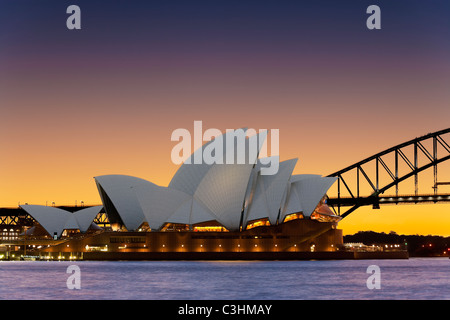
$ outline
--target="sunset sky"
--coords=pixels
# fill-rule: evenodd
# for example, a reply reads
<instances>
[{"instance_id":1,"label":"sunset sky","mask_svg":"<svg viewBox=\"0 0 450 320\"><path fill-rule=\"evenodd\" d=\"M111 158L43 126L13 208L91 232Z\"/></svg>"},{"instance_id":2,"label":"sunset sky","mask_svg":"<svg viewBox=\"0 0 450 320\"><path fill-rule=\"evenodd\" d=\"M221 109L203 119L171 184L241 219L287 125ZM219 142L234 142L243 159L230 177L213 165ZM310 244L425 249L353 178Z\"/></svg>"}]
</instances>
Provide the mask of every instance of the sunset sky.
<instances>
[{"instance_id":1,"label":"sunset sky","mask_svg":"<svg viewBox=\"0 0 450 320\"><path fill-rule=\"evenodd\" d=\"M137 176L166 187L179 166L171 163L171 132L179 127L193 130L193 120L202 120L204 128L234 129L243 127L280 130L280 160L300 158L294 173L311 173L327 175L392 146L425 134L450 127L450 2L444 1L228 1L62 1L0 0L0 207L17 207L18 203L69 205L77 203L98 204L100 200L93 177L105 174L123 174ZM450 204L387 206L377 210L360 208L339 223L345 234L366 230L415 234L450 235ZM66 8L74 3L81 8L81 30L68 30ZM377 4L381 9L381 30L367 30L367 6ZM439 167L439 181L450 181L450 163ZM432 193L431 181L420 185L422 193ZM450 186L442 186L439 191L450 193Z\"/></svg>"}]
</instances>

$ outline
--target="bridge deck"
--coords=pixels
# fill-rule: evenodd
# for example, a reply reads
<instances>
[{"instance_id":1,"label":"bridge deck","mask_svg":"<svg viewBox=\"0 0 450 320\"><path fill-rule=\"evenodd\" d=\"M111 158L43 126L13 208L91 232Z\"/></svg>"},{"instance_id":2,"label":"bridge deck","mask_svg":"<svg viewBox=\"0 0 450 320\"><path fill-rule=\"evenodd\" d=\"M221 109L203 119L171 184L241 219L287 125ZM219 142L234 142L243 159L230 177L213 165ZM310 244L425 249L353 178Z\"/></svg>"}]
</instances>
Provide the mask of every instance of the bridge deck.
<instances>
[{"instance_id":1,"label":"bridge deck","mask_svg":"<svg viewBox=\"0 0 450 320\"><path fill-rule=\"evenodd\" d=\"M358 198L354 197L350 197L332 198L327 199L327 204L334 207L337 206L345 207L346 206L353 206L357 205L362 206L372 205L391 204L408 204L431 203L450 202L450 194L423 194L421 195L388 195L384 196L362 197Z\"/></svg>"}]
</instances>

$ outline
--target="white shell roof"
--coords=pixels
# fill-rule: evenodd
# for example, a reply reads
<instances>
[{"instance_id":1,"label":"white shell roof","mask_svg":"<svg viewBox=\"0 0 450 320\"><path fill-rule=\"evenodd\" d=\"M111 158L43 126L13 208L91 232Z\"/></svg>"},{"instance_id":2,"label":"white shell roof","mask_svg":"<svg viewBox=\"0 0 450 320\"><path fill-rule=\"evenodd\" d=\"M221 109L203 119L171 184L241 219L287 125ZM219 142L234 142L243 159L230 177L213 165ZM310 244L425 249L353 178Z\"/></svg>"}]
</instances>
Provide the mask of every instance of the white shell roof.
<instances>
[{"instance_id":1,"label":"white shell roof","mask_svg":"<svg viewBox=\"0 0 450 320\"><path fill-rule=\"evenodd\" d=\"M186 201L168 218L167 222L174 223L186 224L190 225L208 221L212 221L218 219L212 213L192 197L191 196L190 200Z\"/></svg>"},{"instance_id":2,"label":"white shell roof","mask_svg":"<svg viewBox=\"0 0 450 320\"><path fill-rule=\"evenodd\" d=\"M292 159L279 163L278 173L274 175L258 175L256 185L251 203L250 204L246 219L246 222L257 219L268 218L271 224L276 224L283 200L287 191L289 178L290 178L298 159ZM260 161L255 168L259 170L261 166ZM274 156L272 160L279 161L278 156Z\"/></svg>"},{"instance_id":3,"label":"white shell roof","mask_svg":"<svg viewBox=\"0 0 450 320\"><path fill-rule=\"evenodd\" d=\"M86 208L76 211L74 215L78 224L79 228L81 232L86 232L89 228L97 215L101 210L104 206L93 206L95 207L90 207Z\"/></svg>"},{"instance_id":4,"label":"white shell roof","mask_svg":"<svg viewBox=\"0 0 450 320\"><path fill-rule=\"evenodd\" d=\"M291 184L291 195L292 193L292 189L295 189L299 198L301 207L302 209L303 215L309 217L312 213L328 190L333 184L337 179L336 177L323 177L311 175L300 175L299 179Z\"/></svg>"},{"instance_id":5,"label":"white shell roof","mask_svg":"<svg viewBox=\"0 0 450 320\"><path fill-rule=\"evenodd\" d=\"M147 185L145 186L141 185L131 188L136 192L137 198L141 206L147 222L152 230L158 230L168 221L169 217L175 213L184 203L188 203L192 198L191 196L181 191L164 187L153 185ZM187 217L189 217L188 213ZM190 211L190 204L189 209Z\"/></svg>"},{"instance_id":6,"label":"white shell roof","mask_svg":"<svg viewBox=\"0 0 450 320\"><path fill-rule=\"evenodd\" d=\"M267 131L260 133L245 139L245 164L239 164L227 164L226 139L237 139L232 132L224 134L223 149L223 163L205 164L183 164L174 177L168 187L160 187L148 181L134 177L121 175L110 175L95 177L95 179L110 199L128 230L134 230L139 227L144 220L148 222L151 229L159 230L165 222L182 223L190 224L213 220L217 220L230 230L238 230L240 226L241 214L248 183L252 169L256 162L258 154L267 135ZM237 163L239 143L234 143L233 155L234 163ZM249 151L252 146L257 147L257 152L253 154ZM202 152L207 144L195 152Z\"/></svg>"},{"instance_id":7,"label":"white shell roof","mask_svg":"<svg viewBox=\"0 0 450 320\"><path fill-rule=\"evenodd\" d=\"M20 207L24 210L40 223L45 230L52 236L56 233L59 238L64 229L66 222L72 214L68 211L57 208L38 205L21 205Z\"/></svg>"},{"instance_id":8,"label":"white shell roof","mask_svg":"<svg viewBox=\"0 0 450 320\"><path fill-rule=\"evenodd\" d=\"M21 205L20 207L24 210L40 223L45 230L52 236L56 233L59 238L65 229L80 229L81 232L86 232L95 217L101 210L103 206L98 206L82 209L73 213L59 208L37 205Z\"/></svg>"},{"instance_id":9,"label":"white shell roof","mask_svg":"<svg viewBox=\"0 0 450 320\"><path fill-rule=\"evenodd\" d=\"M207 143L195 151L178 170L167 187L162 187L145 180L125 175L110 175L95 177L97 184L107 195L128 230L135 230L146 220L152 230L159 230L167 222L193 225L197 223L215 220L231 231L239 230L242 223L245 228L248 221L264 218L268 218L271 224L281 223L289 213L302 212L304 216L310 216L331 185L335 182L337 178L327 178L312 174L292 175L297 159L280 162L278 156L270 157L265 160L279 161L279 169L275 175L261 175L262 161L257 162L258 155L267 135L267 130L245 139L245 163L237 163L238 138L234 137L234 132L228 132ZM220 145L218 139L222 139L223 152L217 151L224 163L202 164L191 163L197 157L203 156L204 151L211 152L213 146ZM227 148L227 140L233 142L233 164L226 163L231 153ZM257 152L252 155L250 151L255 145ZM64 221L72 225L72 221Z\"/></svg>"},{"instance_id":10,"label":"white shell roof","mask_svg":"<svg viewBox=\"0 0 450 320\"><path fill-rule=\"evenodd\" d=\"M291 183L288 184L288 185L286 201L285 205L281 212L280 219L278 220L283 221L287 214L288 215L294 213L302 212L303 210L298 193L297 188L293 187Z\"/></svg>"},{"instance_id":11,"label":"white shell roof","mask_svg":"<svg viewBox=\"0 0 450 320\"><path fill-rule=\"evenodd\" d=\"M148 188L156 185L146 180L135 177L124 175L106 175L94 177L97 182L107 194L120 216L127 230L132 231L138 229L145 219L144 214L134 191L132 187L144 186ZM101 200L105 203L104 199Z\"/></svg>"},{"instance_id":12,"label":"white shell roof","mask_svg":"<svg viewBox=\"0 0 450 320\"><path fill-rule=\"evenodd\" d=\"M238 230L240 225L241 213L243 207L246 188L252 169L252 165L224 165L214 165L202 181L194 195L194 199L202 204L212 212L218 221L230 230Z\"/></svg>"},{"instance_id":13,"label":"white shell roof","mask_svg":"<svg viewBox=\"0 0 450 320\"><path fill-rule=\"evenodd\" d=\"M263 180L259 174L257 175L256 185L252 191L253 193L251 201L250 201L245 219L244 226L250 221L264 218L268 218L270 214L269 209L267 202Z\"/></svg>"},{"instance_id":14,"label":"white shell roof","mask_svg":"<svg viewBox=\"0 0 450 320\"><path fill-rule=\"evenodd\" d=\"M275 224L277 220L279 211L282 204L282 200L287 188L287 183L292 173L297 162L297 159L291 159L280 163L279 170L277 174L273 175L269 175L261 176L264 182L266 198L270 213L269 220L271 224Z\"/></svg>"},{"instance_id":15,"label":"white shell roof","mask_svg":"<svg viewBox=\"0 0 450 320\"><path fill-rule=\"evenodd\" d=\"M238 159L240 155L238 153L239 144L234 132L230 131L221 136L223 149L221 155L222 163L206 164L207 163L197 164L192 163L196 153L202 153L213 141L206 144L195 152L189 159L188 163L184 163L177 172L170 183L169 188L176 189L193 196L192 208L189 222L195 221L199 222L208 221L213 219L218 221L230 230L238 230L240 226L241 214L244 203L248 182L259 153L267 135L267 131L262 132L246 139L244 147L245 155L244 163L239 164ZM228 153L227 145L232 143L233 147L233 154ZM253 146L257 147L257 152L252 155L250 151ZM226 164L231 157L233 164ZM246 129L242 129L241 133L245 134ZM179 216L179 212L171 218Z\"/></svg>"},{"instance_id":16,"label":"white shell roof","mask_svg":"<svg viewBox=\"0 0 450 320\"><path fill-rule=\"evenodd\" d=\"M250 154L249 150L251 146L258 145L258 153L261 148L264 141L267 135L267 130L248 138L245 142L245 154L247 158L244 164L213 164L195 191L194 195L194 199L207 208L213 213L217 221L224 225L229 230L239 230L247 187L252 171L253 167L256 163L258 154ZM237 150L238 146L235 142L234 149L235 162L238 155ZM224 153L224 159L227 155L225 150Z\"/></svg>"},{"instance_id":17,"label":"white shell roof","mask_svg":"<svg viewBox=\"0 0 450 320\"><path fill-rule=\"evenodd\" d=\"M200 158L203 159L203 153L206 148L213 143L215 139L214 139L204 144L201 148L194 151L194 153L182 164L173 177L169 184L169 188L176 189L184 192L188 194L193 195L204 177L210 169L212 165L205 163L204 161L200 164L194 163L194 159ZM232 136L233 132L229 132L217 138L223 139L223 147L225 150L226 144L226 138ZM247 130L247 128L240 129L245 133Z\"/></svg>"}]
</instances>

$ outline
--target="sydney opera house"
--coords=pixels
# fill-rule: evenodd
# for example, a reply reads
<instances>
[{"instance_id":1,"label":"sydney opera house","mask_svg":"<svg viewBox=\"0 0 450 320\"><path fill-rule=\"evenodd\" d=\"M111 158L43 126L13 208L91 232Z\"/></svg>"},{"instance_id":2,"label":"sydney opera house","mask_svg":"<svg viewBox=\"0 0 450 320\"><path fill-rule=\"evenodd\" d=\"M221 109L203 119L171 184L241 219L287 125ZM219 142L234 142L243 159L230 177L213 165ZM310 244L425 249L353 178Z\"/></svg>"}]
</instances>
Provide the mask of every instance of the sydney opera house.
<instances>
[{"instance_id":1,"label":"sydney opera house","mask_svg":"<svg viewBox=\"0 0 450 320\"><path fill-rule=\"evenodd\" d=\"M224 159L230 155L229 149L215 150L215 155L224 160L211 164L204 163L196 164L192 160L205 152L212 142L207 143L193 153L178 169L168 186L160 186L146 180L126 175L106 175L94 177L102 203L100 206L82 207L70 211L51 206L21 205L21 209L33 219L34 225L29 227L25 234L30 244L35 239L48 239L39 246L39 255L61 255L67 258L102 259L150 259L267 258L295 257L295 254L317 252L335 252L343 245L342 231L336 228L339 219L326 204L326 193L337 179L313 174L293 174L298 159L282 161L276 156L270 159L279 164L277 174L267 175L261 174L261 170L267 162L257 156L266 135L261 133L244 139L245 161L237 161L238 143L233 144L232 155L236 161L231 163ZM227 141L238 138L229 132L220 137ZM254 153L250 149L257 140L258 152ZM104 217L103 224L98 223L100 215Z\"/></svg>"}]
</instances>

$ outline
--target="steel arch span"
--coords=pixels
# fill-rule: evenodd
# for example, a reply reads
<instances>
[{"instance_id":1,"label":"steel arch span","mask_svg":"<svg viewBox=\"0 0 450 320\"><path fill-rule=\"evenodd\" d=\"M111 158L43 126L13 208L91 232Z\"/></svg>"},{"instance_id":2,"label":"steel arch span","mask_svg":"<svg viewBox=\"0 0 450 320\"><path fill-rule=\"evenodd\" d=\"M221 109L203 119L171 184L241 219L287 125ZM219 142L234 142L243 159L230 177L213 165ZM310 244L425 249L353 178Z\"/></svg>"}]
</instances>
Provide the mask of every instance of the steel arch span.
<instances>
[{"instance_id":1,"label":"steel arch span","mask_svg":"<svg viewBox=\"0 0 450 320\"><path fill-rule=\"evenodd\" d=\"M377 210L381 204L398 203L450 202L450 194L438 194L438 185L450 185L450 182L438 181L438 164L450 159L450 135L450 128L448 128L413 139L385 150L345 168L327 176L330 177L337 177L337 197L327 199L327 203L335 212L343 218L362 206L371 205ZM420 194L418 174L430 168L433 169L433 194ZM414 178L415 193L407 196L399 195L399 184L409 178ZM361 181L370 189L369 195L361 195ZM395 187L395 196L384 197L383 192ZM351 182L343 176L354 176ZM386 161L387 156L393 160L393 164ZM342 191L350 195L343 198ZM351 207L345 211L341 213L343 207ZM386 176L388 180L379 178L382 175ZM407 149L413 154L408 156Z\"/></svg>"}]
</instances>

